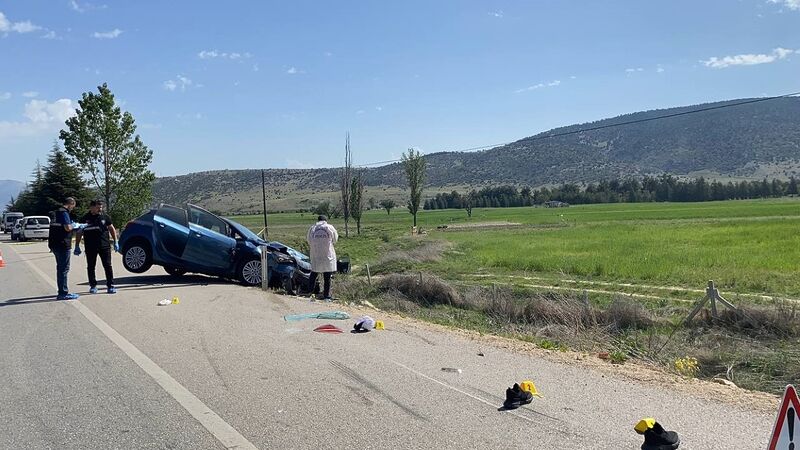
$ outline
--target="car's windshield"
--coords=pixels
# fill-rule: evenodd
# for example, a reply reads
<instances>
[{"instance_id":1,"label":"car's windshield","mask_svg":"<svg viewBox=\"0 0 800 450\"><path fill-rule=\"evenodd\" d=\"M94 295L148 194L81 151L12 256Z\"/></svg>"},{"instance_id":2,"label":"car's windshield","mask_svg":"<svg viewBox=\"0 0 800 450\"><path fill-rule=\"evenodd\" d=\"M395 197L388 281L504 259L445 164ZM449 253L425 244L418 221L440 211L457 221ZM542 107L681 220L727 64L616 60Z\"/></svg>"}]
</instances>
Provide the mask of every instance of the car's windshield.
<instances>
[{"instance_id":1,"label":"car's windshield","mask_svg":"<svg viewBox=\"0 0 800 450\"><path fill-rule=\"evenodd\" d=\"M256 241L260 241L262 239L246 227L233 221L226 219L226 222L239 234L244 238L248 240Z\"/></svg>"}]
</instances>

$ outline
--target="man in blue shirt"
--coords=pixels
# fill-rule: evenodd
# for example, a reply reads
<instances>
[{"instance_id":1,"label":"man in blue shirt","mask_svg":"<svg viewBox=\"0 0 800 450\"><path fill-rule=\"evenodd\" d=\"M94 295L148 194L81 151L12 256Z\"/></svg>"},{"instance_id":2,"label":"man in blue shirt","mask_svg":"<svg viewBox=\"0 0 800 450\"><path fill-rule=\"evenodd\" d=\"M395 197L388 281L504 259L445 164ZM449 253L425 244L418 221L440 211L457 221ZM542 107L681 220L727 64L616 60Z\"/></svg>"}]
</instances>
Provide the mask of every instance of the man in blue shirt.
<instances>
[{"instance_id":1,"label":"man in blue shirt","mask_svg":"<svg viewBox=\"0 0 800 450\"><path fill-rule=\"evenodd\" d=\"M72 222L69 214L76 206L75 198L69 197L64 201L63 206L52 213L53 219L50 225L48 242L48 246L54 255L56 260L56 274L58 289L57 300L73 300L78 299L79 295L69 292L67 285L67 279L70 266L70 255L73 231L83 227Z\"/></svg>"}]
</instances>

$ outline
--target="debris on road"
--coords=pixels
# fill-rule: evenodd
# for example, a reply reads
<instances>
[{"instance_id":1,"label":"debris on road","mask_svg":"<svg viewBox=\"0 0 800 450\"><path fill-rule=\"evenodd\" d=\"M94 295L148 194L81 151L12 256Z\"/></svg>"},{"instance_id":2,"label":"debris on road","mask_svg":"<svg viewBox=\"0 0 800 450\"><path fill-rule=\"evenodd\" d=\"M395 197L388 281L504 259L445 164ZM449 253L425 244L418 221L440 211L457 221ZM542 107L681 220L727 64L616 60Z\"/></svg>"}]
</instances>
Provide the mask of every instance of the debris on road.
<instances>
[{"instance_id":1,"label":"debris on road","mask_svg":"<svg viewBox=\"0 0 800 450\"><path fill-rule=\"evenodd\" d=\"M674 450L679 448L680 442L677 432L665 430L654 418L644 418L635 425L634 430L639 434L644 436L644 442L641 446L642 450Z\"/></svg>"},{"instance_id":2,"label":"debris on road","mask_svg":"<svg viewBox=\"0 0 800 450\"><path fill-rule=\"evenodd\" d=\"M533 395L529 392L523 390L517 382L512 387L506 389L506 399L503 404L503 409L509 410L510 409L516 409L523 405L531 403L533 399Z\"/></svg>"},{"instance_id":3,"label":"debris on road","mask_svg":"<svg viewBox=\"0 0 800 450\"><path fill-rule=\"evenodd\" d=\"M172 304L172 301L168 299L164 298L166 299L163 299L158 302L158 306L166 306Z\"/></svg>"},{"instance_id":4,"label":"debris on road","mask_svg":"<svg viewBox=\"0 0 800 450\"><path fill-rule=\"evenodd\" d=\"M354 324L353 331L357 333L363 333L368 332L375 328L377 322L371 317L366 315L357 320L358 321Z\"/></svg>"},{"instance_id":5,"label":"debris on road","mask_svg":"<svg viewBox=\"0 0 800 450\"><path fill-rule=\"evenodd\" d=\"M343 333L343 330L331 324L326 324L318 327L313 330L313 331L317 332L326 333Z\"/></svg>"},{"instance_id":6,"label":"debris on road","mask_svg":"<svg viewBox=\"0 0 800 450\"><path fill-rule=\"evenodd\" d=\"M444 372L457 373L462 373L462 370L459 368L454 368L444 367L441 370Z\"/></svg>"},{"instance_id":7,"label":"debris on road","mask_svg":"<svg viewBox=\"0 0 800 450\"><path fill-rule=\"evenodd\" d=\"M711 379L711 381L715 383L721 384L730 387L737 387L737 385L731 381L723 378L716 377Z\"/></svg>"},{"instance_id":8,"label":"debris on road","mask_svg":"<svg viewBox=\"0 0 800 450\"><path fill-rule=\"evenodd\" d=\"M322 312L300 314L288 315L284 316L285 321L296 321L308 319L338 320L345 320L350 318L350 315L348 313L341 311L326 311Z\"/></svg>"},{"instance_id":9,"label":"debris on road","mask_svg":"<svg viewBox=\"0 0 800 450\"><path fill-rule=\"evenodd\" d=\"M483 351L482 350L479 350L478 354L477 352L477 356L479 356L484 357L485 355Z\"/></svg>"}]
</instances>

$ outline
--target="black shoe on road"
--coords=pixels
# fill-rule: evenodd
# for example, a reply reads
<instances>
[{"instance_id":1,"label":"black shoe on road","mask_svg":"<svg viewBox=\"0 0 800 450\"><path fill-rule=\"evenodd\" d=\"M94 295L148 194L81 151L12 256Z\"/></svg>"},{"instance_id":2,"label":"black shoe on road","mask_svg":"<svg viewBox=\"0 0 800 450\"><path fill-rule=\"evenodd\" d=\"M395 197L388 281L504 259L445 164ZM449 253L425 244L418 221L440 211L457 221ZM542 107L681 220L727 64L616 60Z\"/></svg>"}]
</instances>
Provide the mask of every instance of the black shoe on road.
<instances>
[{"instance_id":1,"label":"black shoe on road","mask_svg":"<svg viewBox=\"0 0 800 450\"><path fill-rule=\"evenodd\" d=\"M665 430L657 421L652 428L647 430L644 434L645 440L641 447L642 450L675 450L679 448L680 442L677 432Z\"/></svg>"},{"instance_id":2,"label":"black shoe on road","mask_svg":"<svg viewBox=\"0 0 800 450\"><path fill-rule=\"evenodd\" d=\"M512 388L507 388L506 393L506 399L503 405L505 409L515 409L525 404L528 404L532 402L533 397L531 393L524 391L520 388L519 384L515 383Z\"/></svg>"}]
</instances>

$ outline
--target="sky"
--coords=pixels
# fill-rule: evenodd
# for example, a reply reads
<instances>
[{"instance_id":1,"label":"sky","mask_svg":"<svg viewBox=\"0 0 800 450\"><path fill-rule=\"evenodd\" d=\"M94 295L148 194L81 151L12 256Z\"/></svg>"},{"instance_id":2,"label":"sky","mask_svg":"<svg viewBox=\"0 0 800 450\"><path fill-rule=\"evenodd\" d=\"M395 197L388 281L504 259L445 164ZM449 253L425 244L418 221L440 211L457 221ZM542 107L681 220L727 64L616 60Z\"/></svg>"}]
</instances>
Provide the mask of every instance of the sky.
<instances>
[{"instance_id":1,"label":"sky","mask_svg":"<svg viewBox=\"0 0 800 450\"><path fill-rule=\"evenodd\" d=\"M75 112L81 94L107 82L119 105L134 116L143 142L155 153L152 169L159 177L213 169L333 167L343 163L345 135L349 131L355 165L396 159L411 146L425 153L467 149L514 141L559 126L581 123L636 111L739 98L778 95L800 91L800 0L542 1L407 0L396 2L372 1L227 1L0 0L0 179L28 180L37 160L44 161L66 119Z\"/></svg>"}]
</instances>

